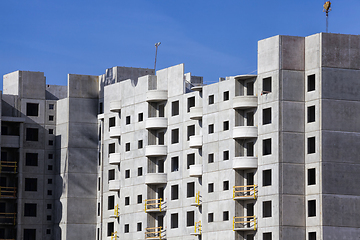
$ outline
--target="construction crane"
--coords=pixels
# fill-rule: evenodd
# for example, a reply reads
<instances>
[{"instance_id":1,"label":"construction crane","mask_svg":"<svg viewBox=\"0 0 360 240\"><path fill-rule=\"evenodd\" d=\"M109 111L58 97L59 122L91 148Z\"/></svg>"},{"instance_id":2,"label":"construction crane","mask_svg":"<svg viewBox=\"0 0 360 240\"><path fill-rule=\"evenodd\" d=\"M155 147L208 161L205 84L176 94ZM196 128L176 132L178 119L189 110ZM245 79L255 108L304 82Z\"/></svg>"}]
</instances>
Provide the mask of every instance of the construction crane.
<instances>
[{"instance_id":1,"label":"construction crane","mask_svg":"<svg viewBox=\"0 0 360 240\"><path fill-rule=\"evenodd\" d=\"M328 33L328 13L332 10L331 7L331 3L330 1L326 1L323 6L324 8L323 12L327 13L326 14L326 33Z\"/></svg>"},{"instance_id":2,"label":"construction crane","mask_svg":"<svg viewBox=\"0 0 360 240\"><path fill-rule=\"evenodd\" d=\"M157 54L158 46L162 43L160 42L156 43L155 44L156 49L155 58L154 69L156 72L156 68Z\"/></svg>"}]
</instances>

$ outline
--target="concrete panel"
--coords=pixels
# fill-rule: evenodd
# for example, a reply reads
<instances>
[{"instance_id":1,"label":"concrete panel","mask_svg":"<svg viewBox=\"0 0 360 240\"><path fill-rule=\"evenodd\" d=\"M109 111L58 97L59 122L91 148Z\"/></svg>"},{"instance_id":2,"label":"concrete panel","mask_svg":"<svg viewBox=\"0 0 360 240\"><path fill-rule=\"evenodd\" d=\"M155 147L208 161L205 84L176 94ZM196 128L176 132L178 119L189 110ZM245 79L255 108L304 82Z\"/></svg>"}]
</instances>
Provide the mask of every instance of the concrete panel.
<instances>
[{"instance_id":1,"label":"concrete panel","mask_svg":"<svg viewBox=\"0 0 360 240\"><path fill-rule=\"evenodd\" d=\"M304 101L304 72L302 71L292 71L284 70L282 71L281 71L280 90L280 100L291 101Z\"/></svg>"},{"instance_id":2,"label":"concrete panel","mask_svg":"<svg viewBox=\"0 0 360 240\"><path fill-rule=\"evenodd\" d=\"M71 122L84 123L97 123L98 101L97 99L77 98L70 98L69 101L69 119Z\"/></svg>"},{"instance_id":3,"label":"concrete panel","mask_svg":"<svg viewBox=\"0 0 360 240\"><path fill-rule=\"evenodd\" d=\"M71 97L78 98L98 98L99 92L98 87L98 83L99 79L98 76L84 75L68 74L68 97L73 98Z\"/></svg>"},{"instance_id":4,"label":"concrete panel","mask_svg":"<svg viewBox=\"0 0 360 240\"><path fill-rule=\"evenodd\" d=\"M296 133L282 132L280 135L280 143L279 145L281 146L280 151L281 151L280 156L282 156L281 162L292 163L304 163L304 155L305 151L304 146L304 134L300 133Z\"/></svg>"},{"instance_id":5,"label":"concrete panel","mask_svg":"<svg viewBox=\"0 0 360 240\"><path fill-rule=\"evenodd\" d=\"M328 100L323 99L321 103L322 109L322 116L327 116L322 118L322 129L325 130L339 131L348 132L353 132L360 133L360 101L350 101Z\"/></svg>"},{"instance_id":6,"label":"concrete panel","mask_svg":"<svg viewBox=\"0 0 360 240\"><path fill-rule=\"evenodd\" d=\"M70 173L95 173L97 172L98 160L98 150L93 148L68 148L68 154L69 162L67 170Z\"/></svg>"},{"instance_id":7,"label":"concrete panel","mask_svg":"<svg viewBox=\"0 0 360 240\"><path fill-rule=\"evenodd\" d=\"M282 186L282 193L286 194L290 194L303 195L304 193L304 185L305 181L304 176L305 176L304 169L304 165L302 164L281 164L281 169L280 176L279 176ZM276 176L275 174L274 179Z\"/></svg>"},{"instance_id":8,"label":"concrete panel","mask_svg":"<svg viewBox=\"0 0 360 240\"><path fill-rule=\"evenodd\" d=\"M320 67L321 55L320 39L320 34L316 34L309 36L305 37L305 68L306 70L315 69Z\"/></svg>"},{"instance_id":9,"label":"concrete panel","mask_svg":"<svg viewBox=\"0 0 360 240\"><path fill-rule=\"evenodd\" d=\"M18 95L19 95L20 83L19 84L20 71L14 71L16 72L9 73L3 76L3 94Z\"/></svg>"},{"instance_id":10,"label":"concrete panel","mask_svg":"<svg viewBox=\"0 0 360 240\"><path fill-rule=\"evenodd\" d=\"M359 184L360 180L360 164L358 164L336 163L322 162L322 192L325 194L332 194L351 195L355 195L359 196L360 194Z\"/></svg>"},{"instance_id":11,"label":"concrete panel","mask_svg":"<svg viewBox=\"0 0 360 240\"><path fill-rule=\"evenodd\" d=\"M76 148L82 147L87 148L97 148L98 144L98 140L97 131L98 129L97 124L71 123L69 125L69 146Z\"/></svg>"},{"instance_id":12,"label":"concrete panel","mask_svg":"<svg viewBox=\"0 0 360 240\"><path fill-rule=\"evenodd\" d=\"M304 70L305 64L304 65L305 59L304 55L305 55L304 49L305 45L305 40L303 37L287 36L280 36L280 69L289 70Z\"/></svg>"},{"instance_id":13,"label":"concrete panel","mask_svg":"<svg viewBox=\"0 0 360 240\"><path fill-rule=\"evenodd\" d=\"M353 197L355 196L337 195L323 195L322 199L322 203L323 225L326 226L332 226L354 228L360 228L360 196Z\"/></svg>"},{"instance_id":14,"label":"concrete panel","mask_svg":"<svg viewBox=\"0 0 360 240\"><path fill-rule=\"evenodd\" d=\"M287 227L282 227L281 230L281 237L278 239L285 240L290 240L288 239L295 240L302 240L307 239L306 236L306 232L305 228Z\"/></svg>"},{"instance_id":15,"label":"concrete panel","mask_svg":"<svg viewBox=\"0 0 360 240\"><path fill-rule=\"evenodd\" d=\"M39 99L44 100L45 98L45 93L46 79L43 72L20 71L19 82L20 80L20 85L19 94L22 98L35 99Z\"/></svg>"},{"instance_id":16,"label":"concrete panel","mask_svg":"<svg viewBox=\"0 0 360 240\"><path fill-rule=\"evenodd\" d=\"M295 227L293 226L304 227L302 228L298 229L298 227L296 232L300 230L303 232L300 236L304 236L305 226L305 218L304 197L300 195L298 196L283 195L282 197L281 195L281 205L278 207L283 210L281 210L281 214L280 216L282 225L285 226L290 226ZM296 233L294 236L300 237ZM295 238L298 239L305 239L303 238ZM289 238L287 238L285 236L284 240ZM292 228L288 228L289 231Z\"/></svg>"},{"instance_id":17,"label":"concrete panel","mask_svg":"<svg viewBox=\"0 0 360 240\"><path fill-rule=\"evenodd\" d=\"M358 70L354 70L334 68L323 68L322 71L322 89L321 87L322 98L329 99L345 100L360 101L360 96L359 92L360 86L360 79L359 81L360 71Z\"/></svg>"},{"instance_id":18,"label":"concrete panel","mask_svg":"<svg viewBox=\"0 0 360 240\"><path fill-rule=\"evenodd\" d=\"M301 102L287 102L283 101L280 105L281 117L281 123L282 127L280 128L282 131L291 132L304 132L304 115L305 117L304 110L304 104Z\"/></svg>"},{"instance_id":19,"label":"concrete panel","mask_svg":"<svg viewBox=\"0 0 360 240\"><path fill-rule=\"evenodd\" d=\"M360 148L357 146L360 141L360 133L333 132L329 131L322 131L322 139L321 144L323 149L327 149L322 151L322 161L327 162L333 162L354 163L359 163Z\"/></svg>"},{"instance_id":20,"label":"concrete panel","mask_svg":"<svg viewBox=\"0 0 360 240\"><path fill-rule=\"evenodd\" d=\"M322 232L323 236L322 239L327 240L334 240L345 239L343 240L350 239L348 240L353 239L351 240L359 239L360 233L360 228L358 227L353 228L345 227L333 227L325 226L322 228Z\"/></svg>"},{"instance_id":21,"label":"concrete panel","mask_svg":"<svg viewBox=\"0 0 360 240\"><path fill-rule=\"evenodd\" d=\"M321 58L322 56L322 67L331 67L353 69L360 69L360 36L352 35L335 34L321 33L322 53Z\"/></svg>"},{"instance_id":22,"label":"concrete panel","mask_svg":"<svg viewBox=\"0 0 360 240\"><path fill-rule=\"evenodd\" d=\"M258 74L261 74L267 72L276 70L280 68L280 50L279 46L280 42L280 36L275 36L273 37L262 40L261 39L258 43Z\"/></svg>"}]
</instances>

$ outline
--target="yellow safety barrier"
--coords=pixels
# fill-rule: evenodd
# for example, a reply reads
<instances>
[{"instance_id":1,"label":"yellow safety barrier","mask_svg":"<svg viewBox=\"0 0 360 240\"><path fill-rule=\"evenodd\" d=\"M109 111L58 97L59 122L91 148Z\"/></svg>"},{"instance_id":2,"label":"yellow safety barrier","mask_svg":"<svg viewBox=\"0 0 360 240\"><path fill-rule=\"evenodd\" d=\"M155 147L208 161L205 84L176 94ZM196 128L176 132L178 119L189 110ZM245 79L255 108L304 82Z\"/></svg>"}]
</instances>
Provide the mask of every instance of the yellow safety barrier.
<instances>
[{"instance_id":1,"label":"yellow safety barrier","mask_svg":"<svg viewBox=\"0 0 360 240\"><path fill-rule=\"evenodd\" d=\"M10 171L16 173L17 167L17 162L3 161L1 161L0 164L0 172L4 171L3 170L3 168L7 168L14 169Z\"/></svg>"},{"instance_id":2,"label":"yellow safety barrier","mask_svg":"<svg viewBox=\"0 0 360 240\"><path fill-rule=\"evenodd\" d=\"M241 217L233 217L233 231L234 231L238 228L247 228L256 230L257 226L256 225L256 217L254 216L243 216Z\"/></svg>"},{"instance_id":3,"label":"yellow safety barrier","mask_svg":"<svg viewBox=\"0 0 360 240\"><path fill-rule=\"evenodd\" d=\"M9 197L16 197L16 187L0 187L0 198Z\"/></svg>"},{"instance_id":4,"label":"yellow safety barrier","mask_svg":"<svg viewBox=\"0 0 360 240\"><path fill-rule=\"evenodd\" d=\"M160 199L149 199L145 200L145 212L149 210L157 210L161 212L162 210L162 198L158 198Z\"/></svg>"},{"instance_id":5,"label":"yellow safety barrier","mask_svg":"<svg viewBox=\"0 0 360 240\"><path fill-rule=\"evenodd\" d=\"M195 199L195 203L198 205L200 205L200 192L199 190L196 194Z\"/></svg>"},{"instance_id":6,"label":"yellow safety barrier","mask_svg":"<svg viewBox=\"0 0 360 240\"><path fill-rule=\"evenodd\" d=\"M248 185L244 186L234 186L233 189L233 199L244 197L254 197L252 198L256 199L257 189L257 185Z\"/></svg>"},{"instance_id":7,"label":"yellow safety barrier","mask_svg":"<svg viewBox=\"0 0 360 240\"><path fill-rule=\"evenodd\" d=\"M161 240L162 238L162 227L160 226L161 227L146 228L145 237L145 239L159 239Z\"/></svg>"},{"instance_id":8,"label":"yellow safety barrier","mask_svg":"<svg viewBox=\"0 0 360 240\"><path fill-rule=\"evenodd\" d=\"M114 214L117 219L119 216L119 208L118 204L117 204L114 209Z\"/></svg>"},{"instance_id":9,"label":"yellow safety barrier","mask_svg":"<svg viewBox=\"0 0 360 240\"><path fill-rule=\"evenodd\" d=\"M111 235L111 240L117 240L117 230L115 233L114 231Z\"/></svg>"},{"instance_id":10,"label":"yellow safety barrier","mask_svg":"<svg viewBox=\"0 0 360 240\"><path fill-rule=\"evenodd\" d=\"M201 221L197 222L196 222L194 226L195 230L194 228L194 233L200 235L201 235L202 229Z\"/></svg>"},{"instance_id":11,"label":"yellow safety barrier","mask_svg":"<svg viewBox=\"0 0 360 240\"><path fill-rule=\"evenodd\" d=\"M5 219L5 221L8 219L10 219L11 223L13 223L14 226L16 223L16 213L0 213L0 223L2 219Z\"/></svg>"}]
</instances>

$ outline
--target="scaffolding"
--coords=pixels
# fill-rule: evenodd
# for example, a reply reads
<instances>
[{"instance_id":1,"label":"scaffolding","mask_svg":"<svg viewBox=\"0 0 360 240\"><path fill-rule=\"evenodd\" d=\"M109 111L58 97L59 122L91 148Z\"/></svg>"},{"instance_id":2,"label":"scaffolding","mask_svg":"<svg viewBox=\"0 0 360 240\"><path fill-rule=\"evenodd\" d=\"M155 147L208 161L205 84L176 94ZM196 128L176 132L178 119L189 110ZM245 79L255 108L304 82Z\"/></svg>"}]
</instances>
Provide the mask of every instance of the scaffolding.
<instances>
[{"instance_id":1,"label":"scaffolding","mask_svg":"<svg viewBox=\"0 0 360 240\"><path fill-rule=\"evenodd\" d=\"M250 229L256 230L257 227L256 218L255 216L243 216L239 217L233 217L233 231L242 230L252 230Z\"/></svg>"},{"instance_id":2,"label":"scaffolding","mask_svg":"<svg viewBox=\"0 0 360 240\"><path fill-rule=\"evenodd\" d=\"M160 199L149 199L145 200L145 212L150 211L160 211L161 213L162 209L162 198L158 198Z\"/></svg>"},{"instance_id":3,"label":"scaffolding","mask_svg":"<svg viewBox=\"0 0 360 240\"><path fill-rule=\"evenodd\" d=\"M256 199L257 197L257 185L247 185L243 186L234 186L233 189L233 198L234 200L244 198L251 198Z\"/></svg>"},{"instance_id":4,"label":"scaffolding","mask_svg":"<svg viewBox=\"0 0 360 240\"><path fill-rule=\"evenodd\" d=\"M16 187L0 187L0 198L15 198L16 196Z\"/></svg>"},{"instance_id":5,"label":"scaffolding","mask_svg":"<svg viewBox=\"0 0 360 240\"><path fill-rule=\"evenodd\" d=\"M159 239L159 240L163 239L162 236L162 228L161 226L159 227L146 228L145 235L145 239Z\"/></svg>"}]
</instances>

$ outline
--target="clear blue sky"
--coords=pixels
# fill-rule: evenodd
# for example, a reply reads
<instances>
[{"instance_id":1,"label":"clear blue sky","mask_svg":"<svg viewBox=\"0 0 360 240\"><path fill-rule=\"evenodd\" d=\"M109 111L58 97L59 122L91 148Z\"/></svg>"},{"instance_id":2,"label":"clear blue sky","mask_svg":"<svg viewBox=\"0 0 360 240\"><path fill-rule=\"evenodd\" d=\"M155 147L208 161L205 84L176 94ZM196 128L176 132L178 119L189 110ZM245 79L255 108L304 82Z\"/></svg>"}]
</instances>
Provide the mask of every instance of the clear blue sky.
<instances>
[{"instance_id":1,"label":"clear blue sky","mask_svg":"<svg viewBox=\"0 0 360 240\"><path fill-rule=\"evenodd\" d=\"M217 81L221 77L250 73L257 69L257 41L275 35L288 35L305 36L325 31L325 15L322 11L323 0L274 0L270 1L258 0L219 0L215 1L189 0L104 0L100 1L64 0L60 1L38 0L0 0L0 76L18 70L39 71L44 72L49 84L67 85L67 73L97 75L103 74L106 68L118 66L154 68L155 42L162 42L159 48L157 70L181 63L185 63L185 71L203 77L206 83ZM360 35L360 0L333 0L332 5L333 10L330 14L329 32Z\"/></svg>"}]
</instances>

